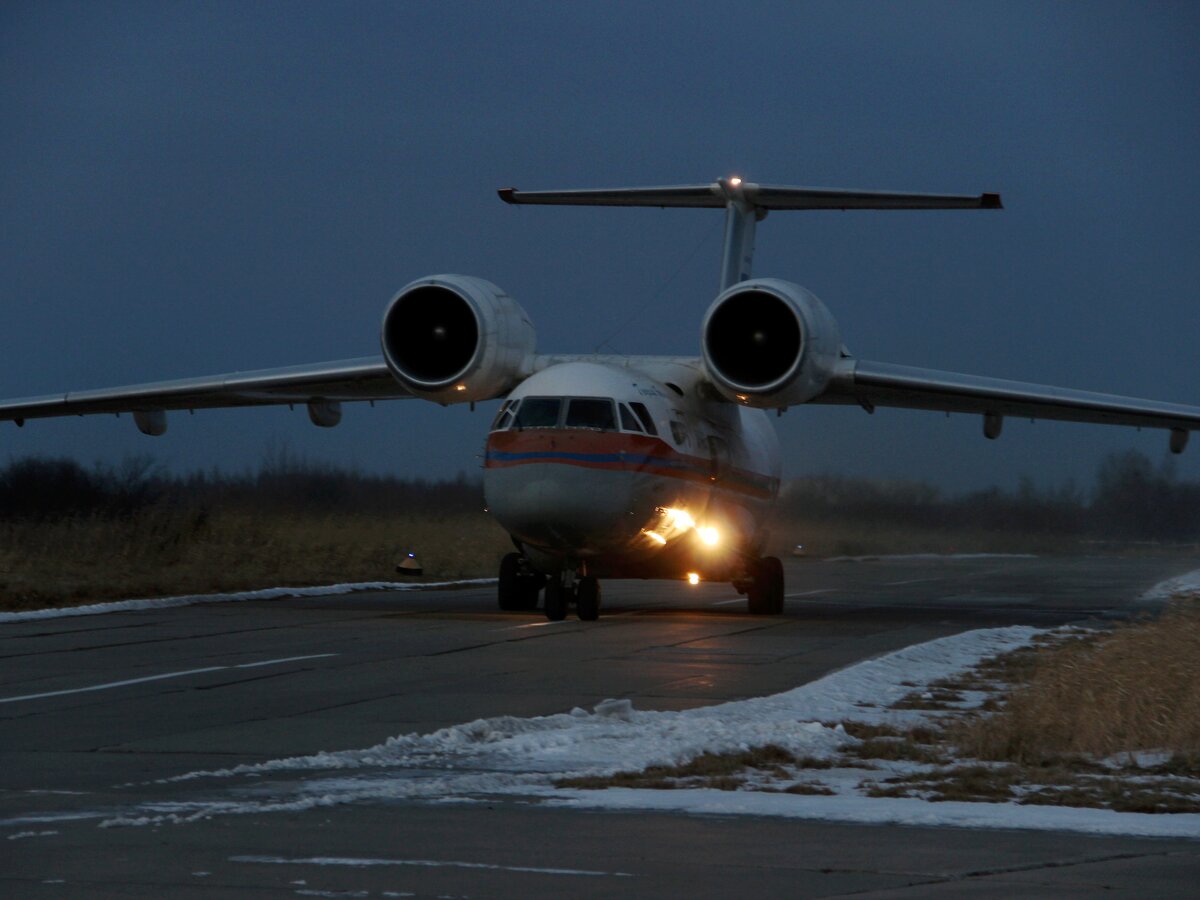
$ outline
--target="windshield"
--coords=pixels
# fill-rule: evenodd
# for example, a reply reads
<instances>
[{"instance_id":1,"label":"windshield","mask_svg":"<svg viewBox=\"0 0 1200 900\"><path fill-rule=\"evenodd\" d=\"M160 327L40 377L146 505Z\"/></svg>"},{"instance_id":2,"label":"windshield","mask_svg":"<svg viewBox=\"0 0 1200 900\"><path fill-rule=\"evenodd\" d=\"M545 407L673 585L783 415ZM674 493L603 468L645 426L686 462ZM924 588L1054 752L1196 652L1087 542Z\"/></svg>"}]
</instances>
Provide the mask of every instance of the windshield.
<instances>
[{"instance_id":1,"label":"windshield","mask_svg":"<svg viewBox=\"0 0 1200 900\"><path fill-rule=\"evenodd\" d=\"M616 426L613 405L613 401L608 399L589 398L585 399L570 399L565 424L568 428L587 428L603 430L615 430Z\"/></svg>"},{"instance_id":2,"label":"windshield","mask_svg":"<svg viewBox=\"0 0 1200 900\"><path fill-rule=\"evenodd\" d=\"M518 428L551 428L557 425L562 401L557 398L526 398L521 403L513 427Z\"/></svg>"}]
</instances>

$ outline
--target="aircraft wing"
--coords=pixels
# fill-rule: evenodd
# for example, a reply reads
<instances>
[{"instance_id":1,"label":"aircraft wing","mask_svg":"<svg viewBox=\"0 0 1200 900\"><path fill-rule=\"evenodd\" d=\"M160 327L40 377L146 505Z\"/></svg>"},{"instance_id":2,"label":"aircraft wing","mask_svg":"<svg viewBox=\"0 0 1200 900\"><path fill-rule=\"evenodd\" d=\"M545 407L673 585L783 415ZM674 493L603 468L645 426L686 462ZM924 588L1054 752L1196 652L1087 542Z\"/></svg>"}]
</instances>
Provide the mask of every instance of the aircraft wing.
<instances>
[{"instance_id":1,"label":"aircraft wing","mask_svg":"<svg viewBox=\"0 0 1200 900\"><path fill-rule=\"evenodd\" d=\"M1170 429L1177 431L1200 430L1200 407L1148 400L856 359L845 359L826 391L810 402L861 405L869 411L878 406L979 413L993 417L995 432L999 434L999 417L1010 416Z\"/></svg>"},{"instance_id":2,"label":"aircraft wing","mask_svg":"<svg viewBox=\"0 0 1200 900\"><path fill-rule=\"evenodd\" d=\"M156 413L168 410L271 405L300 403L325 404L341 401L397 399L411 396L393 377L381 357L363 358L131 385L122 387L77 391L31 398L0 401L0 421L15 421L18 425L31 418L125 412Z\"/></svg>"}]
</instances>

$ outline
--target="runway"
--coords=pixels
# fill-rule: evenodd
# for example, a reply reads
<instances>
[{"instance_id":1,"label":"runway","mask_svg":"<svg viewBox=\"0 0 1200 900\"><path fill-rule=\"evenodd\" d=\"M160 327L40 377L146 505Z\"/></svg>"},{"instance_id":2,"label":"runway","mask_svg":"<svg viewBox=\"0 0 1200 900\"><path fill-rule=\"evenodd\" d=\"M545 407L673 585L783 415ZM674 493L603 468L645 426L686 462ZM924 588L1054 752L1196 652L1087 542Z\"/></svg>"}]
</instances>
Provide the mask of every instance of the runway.
<instances>
[{"instance_id":1,"label":"runway","mask_svg":"<svg viewBox=\"0 0 1200 900\"><path fill-rule=\"evenodd\" d=\"M751 618L728 586L641 582L607 582L601 621L548 623L538 614L498 613L492 588L350 595L118 613L0 625L1 887L6 896L508 896L727 896L734 893L828 896L856 892L880 896L1037 893L1190 895L1200 871L1200 843L1043 833L861 826L750 817L726 818L553 809L502 798L474 804L358 803L291 813L221 816L188 824L101 828L98 822L153 803L162 810L218 789L186 782L155 783L181 774L331 750L369 747L397 734L428 731L485 717L548 715L613 697L630 699L637 709L682 709L783 691L860 660L922 641L976 628L1122 617L1140 611L1135 599L1155 583L1200 567L1200 558L787 560L788 598L783 617Z\"/></svg>"}]
</instances>

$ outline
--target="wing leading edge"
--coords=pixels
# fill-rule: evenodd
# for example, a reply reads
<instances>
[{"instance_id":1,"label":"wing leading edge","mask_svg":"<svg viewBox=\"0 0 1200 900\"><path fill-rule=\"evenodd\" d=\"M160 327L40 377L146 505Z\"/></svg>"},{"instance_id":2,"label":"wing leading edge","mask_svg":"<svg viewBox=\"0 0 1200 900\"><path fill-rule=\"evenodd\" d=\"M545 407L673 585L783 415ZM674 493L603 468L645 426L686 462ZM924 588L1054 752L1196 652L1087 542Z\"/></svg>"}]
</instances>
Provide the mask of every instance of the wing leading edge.
<instances>
[{"instance_id":1,"label":"wing leading edge","mask_svg":"<svg viewBox=\"0 0 1200 900\"><path fill-rule=\"evenodd\" d=\"M255 406L302 403L315 404L345 401L399 399L411 396L394 378L380 357L354 359L140 384L129 386L72 392L22 399L0 401L0 421L15 421L21 425L25 419L60 416L128 412L159 412L168 410Z\"/></svg>"},{"instance_id":2,"label":"wing leading edge","mask_svg":"<svg viewBox=\"0 0 1200 900\"><path fill-rule=\"evenodd\" d=\"M1170 429L1172 434L1171 450L1181 452L1188 431L1200 429L1200 407L1155 401L863 360L846 359L825 392L810 402L838 404L859 404L870 412L877 406L977 413L985 415L985 432L990 437L998 436L1001 417L1007 416Z\"/></svg>"}]
</instances>

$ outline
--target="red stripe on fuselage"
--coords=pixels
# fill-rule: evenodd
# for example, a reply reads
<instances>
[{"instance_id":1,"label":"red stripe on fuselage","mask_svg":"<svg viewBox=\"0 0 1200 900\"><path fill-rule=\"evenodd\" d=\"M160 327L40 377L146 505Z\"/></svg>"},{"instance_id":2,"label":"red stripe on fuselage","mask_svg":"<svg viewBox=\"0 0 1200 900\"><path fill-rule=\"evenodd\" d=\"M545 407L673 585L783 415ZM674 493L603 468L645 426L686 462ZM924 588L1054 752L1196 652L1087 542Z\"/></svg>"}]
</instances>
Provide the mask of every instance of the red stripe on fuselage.
<instances>
[{"instance_id":1,"label":"red stripe on fuselage","mask_svg":"<svg viewBox=\"0 0 1200 900\"><path fill-rule=\"evenodd\" d=\"M520 431L497 432L489 435L486 447L485 468L504 468L533 464L554 464L606 470L639 472L700 483L715 484L720 488L763 498L771 498L777 490L777 480L760 473L742 469L728 468L715 478L711 460L678 452L660 438L624 433L558 429L529 429Z\"/></svg>"}]
</instances>

